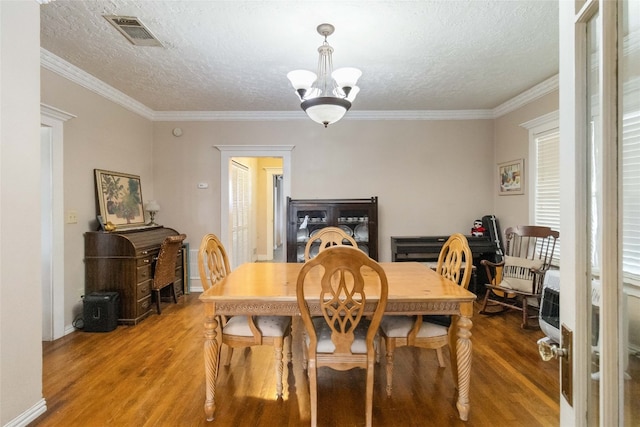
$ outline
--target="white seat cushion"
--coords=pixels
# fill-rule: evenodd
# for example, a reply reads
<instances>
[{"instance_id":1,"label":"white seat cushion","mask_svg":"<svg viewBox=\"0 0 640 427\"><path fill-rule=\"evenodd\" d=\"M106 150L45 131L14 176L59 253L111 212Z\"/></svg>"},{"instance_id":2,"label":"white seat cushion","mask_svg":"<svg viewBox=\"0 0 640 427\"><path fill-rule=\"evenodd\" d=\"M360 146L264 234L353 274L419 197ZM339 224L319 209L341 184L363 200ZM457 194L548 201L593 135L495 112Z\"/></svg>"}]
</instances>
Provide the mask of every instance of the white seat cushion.
<instances>
[{"instance_id":1,"label":"white seat cushion","mask_svg":"<svg viewBox=\"0 0 640 427\"><path fill-rule=\"evenodd\" d=\"M393 338L403 338L407 337L415 322L415 316L392 316L388 315L383 317L380 327L386 336ZM417 337L422 338L447 335L448 331L447 327L424 321L423 321Z\"/></svg>"},{"instance_id":2,"label":"white seat cushion","mask_svg":"<svg viewBox=\"0 0 640 427\"><path fill-rule=\"evenodd\" d=\"M532 292L533 288L533 281L534 275L531 271L531 269L539 269L543 266L543 261L538 259L533 260L524 258L517 257L505 256L505 264L503 268L503 274L502 281L500 284L501 287L527 292Z\"/></svg>"},{"instance_id":3,"label":"white seat cushion","mask_svg":"<svg viewBox=\"0 0 640 427\"><path fill-rule=\"evenodd\" d=\"M258 316L255 320L256 327L261 331L263 337L279 337L284 335L291 322L291 318L286 316ZM249 337L253 335L250 329L247 316L234 316L229 319L227 323L223 328L223 333L225 334L239 336L245 336Z\"/></svg>"},{"instance_id":4,"label":"white seat cushion","mask_svg":"<svg viewBox=\"0 0 640 427\"><path fill-rule=\"evenodd\" d=\"M318 341L316 351L319 353L333 353L336 347L331 339L331 329L325 321L323 317L314 317L312 320ZM362 319L354 331L354 340L351 346L351 352L355 354L364 354L367 352L366 345L366 337L369 325L369 321ZM309 339L307 335L306 343L309 345Z\"/></svg>"}]
</instances>

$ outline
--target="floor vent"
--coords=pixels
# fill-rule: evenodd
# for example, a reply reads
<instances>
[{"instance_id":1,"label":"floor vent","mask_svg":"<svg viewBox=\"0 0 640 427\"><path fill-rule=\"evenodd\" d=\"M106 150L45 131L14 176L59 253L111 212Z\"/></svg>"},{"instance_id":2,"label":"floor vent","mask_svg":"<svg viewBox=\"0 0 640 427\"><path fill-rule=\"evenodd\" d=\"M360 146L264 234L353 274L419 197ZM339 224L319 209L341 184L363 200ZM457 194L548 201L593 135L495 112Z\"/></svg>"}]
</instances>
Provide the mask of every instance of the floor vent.
<instances>
[{"instance_id":1,"label":"floor vent","mask_svg":"<svg viewBox=\"0 0 640 427\"><path fill-rule=\"evenodd\" d=\"M162 47L161 43L139 19L135 17L104 15L104 17L109 22L128 40L134 45L139 46L157 46Z\"/></svg>"}]
</instances>

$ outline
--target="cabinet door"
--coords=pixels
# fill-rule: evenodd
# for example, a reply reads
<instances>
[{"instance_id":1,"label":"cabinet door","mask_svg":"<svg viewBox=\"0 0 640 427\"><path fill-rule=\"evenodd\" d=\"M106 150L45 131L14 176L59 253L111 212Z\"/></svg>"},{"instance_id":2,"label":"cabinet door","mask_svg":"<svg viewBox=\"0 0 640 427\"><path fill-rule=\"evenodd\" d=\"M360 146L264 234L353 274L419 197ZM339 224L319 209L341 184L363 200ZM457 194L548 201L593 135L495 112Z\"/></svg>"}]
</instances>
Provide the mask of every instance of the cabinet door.
<instances>
[{"instance_id":1,"label":"cabinet door","mask_svg":"<svg viewBox=\"0 0 640 427\"><path fill-rule=\"evenodd\" d=\"M289 262L304 262L304 253L306 244L313 235L326 226L331 225L332 217L330 208L327 206L302 205L292 210L293 215L290 219L293 223L293 227L295 239L294 246L293 259L289 258Z\"/></svg>"},{"instance_id":2,"label":"cabinet door","mask_svg":"<svg viewBox=\"0 0 640 427\"><path fill-rule=\"evenodd\" d=\"M370 209L368 204L363 204L362 206L354 205L337 206L337 226L355 239L359 248L368 255L370 254L370 249L369 244L370 240L369 225L369 213Z\"/></svg>"}]
</instances>

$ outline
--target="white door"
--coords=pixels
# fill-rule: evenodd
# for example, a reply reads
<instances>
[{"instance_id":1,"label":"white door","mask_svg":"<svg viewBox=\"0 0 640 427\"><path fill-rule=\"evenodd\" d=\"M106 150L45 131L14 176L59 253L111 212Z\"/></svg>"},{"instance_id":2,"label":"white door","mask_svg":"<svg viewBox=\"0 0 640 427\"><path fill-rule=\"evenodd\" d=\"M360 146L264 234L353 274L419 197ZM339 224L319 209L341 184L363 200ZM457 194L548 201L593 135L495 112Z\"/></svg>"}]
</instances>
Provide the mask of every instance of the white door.
<instances>
[{"instance_id":1,"label":"white door","mask_svg":"<svg viewBox=\"0 0 640 427\"><path fill-rule=\"evenodd\" d=\"M561 344L565 349L572 345L570 369L561 371L561 390L572 389L560 396L562 426L625 426L640 425L639 403L631 399L631 388L639 388L638 379L628 375L630 336L638 336L639 315L629 316L628 306L640 307L640 262L638 255L640 248L640 100L639 34L640 1L593 0L572 2L559 1L560 33L560 115L561 149L561 234L564 249L561 259L561 322L573 335Z\"/></svg>"}]
</instances>

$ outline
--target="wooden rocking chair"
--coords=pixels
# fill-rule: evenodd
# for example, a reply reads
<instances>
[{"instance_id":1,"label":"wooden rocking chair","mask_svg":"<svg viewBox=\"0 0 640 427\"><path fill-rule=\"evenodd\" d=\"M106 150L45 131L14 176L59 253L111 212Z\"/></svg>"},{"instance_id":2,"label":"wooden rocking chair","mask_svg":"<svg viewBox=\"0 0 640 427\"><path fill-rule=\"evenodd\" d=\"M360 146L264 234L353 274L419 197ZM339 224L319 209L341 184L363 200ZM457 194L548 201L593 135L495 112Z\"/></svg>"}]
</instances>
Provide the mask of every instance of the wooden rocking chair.
<instances>
[{"instance_id":1,"label":"wooden rocking chair","mask_svg":"<svg viewBox=\"0 0 640 427\"><path fill-rule=\"evenodd\" d=\"M506 254L503 261L496 263L486 260L480 261L485 267L489 283L485 285L487 289L480 311L483 314L498 314L510 309L522 310L522 328L529 328L529 319L537 318L543 285L544 275L551 265L559 232L552 230L548 227L538 226L519 226L508 228L505 233L506 241ZM529 306L535 307L533 315L529 313Z\"/></svg>"}]
</instances>

